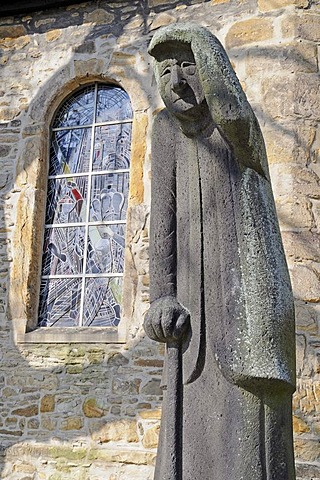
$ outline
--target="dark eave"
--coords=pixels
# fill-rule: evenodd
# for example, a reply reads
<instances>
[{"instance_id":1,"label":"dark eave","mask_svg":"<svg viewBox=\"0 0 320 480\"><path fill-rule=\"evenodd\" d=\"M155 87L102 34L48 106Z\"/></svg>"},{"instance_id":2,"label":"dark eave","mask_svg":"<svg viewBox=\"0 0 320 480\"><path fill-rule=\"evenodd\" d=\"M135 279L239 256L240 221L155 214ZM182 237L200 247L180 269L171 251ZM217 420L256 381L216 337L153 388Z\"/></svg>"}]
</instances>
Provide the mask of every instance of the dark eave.
<instances>
[{"instance_id":1,"label":"dark eave","mask_svg":"<svg viewBox=\"0 0 320 480\"><path fill-rule=\"evenodd\" d=\"M42 11L49 8L54 8L66 6L73 4L82 3L86 0L9 0L7 1L5 0L0 2L0 16L2 17L6 16L13 15L23 14L36 11Z\"/></svg>"}]
</instances>

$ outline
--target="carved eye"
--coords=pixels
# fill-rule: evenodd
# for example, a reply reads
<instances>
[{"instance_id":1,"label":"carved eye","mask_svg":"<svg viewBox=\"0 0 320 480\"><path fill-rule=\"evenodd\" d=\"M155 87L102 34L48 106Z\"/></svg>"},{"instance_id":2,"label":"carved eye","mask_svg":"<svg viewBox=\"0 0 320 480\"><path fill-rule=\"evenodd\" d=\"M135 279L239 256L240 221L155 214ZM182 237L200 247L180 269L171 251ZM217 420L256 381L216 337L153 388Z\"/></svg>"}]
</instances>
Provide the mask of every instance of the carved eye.
<instances>
[{"instance_id":1,"label":"carved eye","mask_svg":"<svg viewBox=\"0 0 320 480\"><path fill-rule=\"evenodd\" d=\"M171 73L171 70L168 66L167 68L165 68L161 75L161 77L167 75Z\"/></svg>"},{"instance_id":2,"label":"carved eye","mask_svg":"<svg viewBox=\"0 0 320 480\"><path fill-rule=\"evenodd\" d=\"M196 70L196 65L194 63L186 62L182 62L181 67L184 73L186 73L188 75L194 75Z\"/></svg>"}]
</instances>

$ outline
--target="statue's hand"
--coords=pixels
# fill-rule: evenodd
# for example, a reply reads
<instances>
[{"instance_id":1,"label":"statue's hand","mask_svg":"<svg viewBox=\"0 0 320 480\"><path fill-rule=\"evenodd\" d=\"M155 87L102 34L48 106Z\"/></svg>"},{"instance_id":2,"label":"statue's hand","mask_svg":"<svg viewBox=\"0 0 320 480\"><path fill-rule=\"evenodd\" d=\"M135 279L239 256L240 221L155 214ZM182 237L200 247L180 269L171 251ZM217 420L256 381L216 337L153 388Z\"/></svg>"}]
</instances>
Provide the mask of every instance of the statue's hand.
<instances>
[{"instance_id":1,"label":"statue's hand","mask_svg":"<svg viewBox=\"0 0 320 480\"><path fill-rule=\"evenodd\" d=\"M187 309L186 309L177 301L175 297L167 296L154 301L151 305L145 317L144 328L147 335L152 339L156 341L165 343L170 342L180 342L189 328L190 322L190 315Z\"/></svg>"}]
</instances>

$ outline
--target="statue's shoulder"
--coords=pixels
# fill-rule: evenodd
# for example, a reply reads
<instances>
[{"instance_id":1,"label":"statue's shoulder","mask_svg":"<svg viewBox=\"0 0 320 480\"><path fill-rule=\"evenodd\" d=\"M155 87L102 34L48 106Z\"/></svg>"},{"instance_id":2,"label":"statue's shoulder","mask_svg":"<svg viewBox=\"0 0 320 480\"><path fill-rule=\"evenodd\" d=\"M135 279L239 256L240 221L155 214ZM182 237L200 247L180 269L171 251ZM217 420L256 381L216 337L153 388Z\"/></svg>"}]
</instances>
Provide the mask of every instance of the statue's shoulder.
<instances>
[{"instance_id":1,"label":"statue's shoulder","mask_svg":"<svg viewBox=\"0 0 320 480\"><path fill-rule=\"evenodd\" d=\"M173 117L170 114L166 108L164 109L163 109L157 113L154 119L153 126L154 131L159 131L164 132L168 134L173 131L171 130L177 128L176 122L175 124Z\"/></svg>"}]
</instances>

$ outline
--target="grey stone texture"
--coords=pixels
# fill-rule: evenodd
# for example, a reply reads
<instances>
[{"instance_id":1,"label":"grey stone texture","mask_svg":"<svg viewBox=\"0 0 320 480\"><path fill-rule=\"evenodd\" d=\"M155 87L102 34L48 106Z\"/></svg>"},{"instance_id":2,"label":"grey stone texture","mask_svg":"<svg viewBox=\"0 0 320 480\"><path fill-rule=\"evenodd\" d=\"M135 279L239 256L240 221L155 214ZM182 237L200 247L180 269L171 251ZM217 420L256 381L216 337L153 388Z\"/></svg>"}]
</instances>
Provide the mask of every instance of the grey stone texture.
<instances>
[{"instance_id":1,"label":"grey stone texture","mask_svg":"<svg viewBox=\"0 0 320 480\"><path fill-rule=\"evenodd\" d=\"M293 296L274 203L263 137L257 120L220 42L205 28L189 23L178 23L159 30L154 36L149 47L150 54L155 57L155 74L160 94L166 106L157 116L153 124L152 143L151 227L150 238L150 294L151 306L145 320L145 331L151 339L168 344L163 380L165 395L155 480L208 480L214 478L221 480L294 480L291 398L295 388L295 349Z\"/></svg>"}]
</instances>

